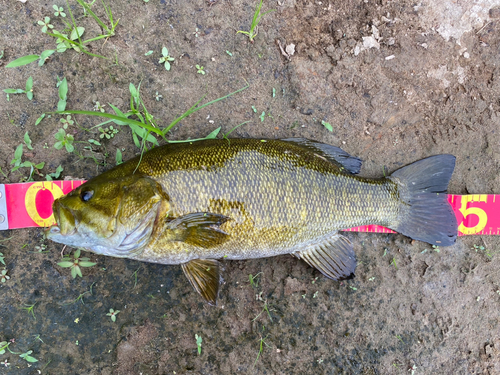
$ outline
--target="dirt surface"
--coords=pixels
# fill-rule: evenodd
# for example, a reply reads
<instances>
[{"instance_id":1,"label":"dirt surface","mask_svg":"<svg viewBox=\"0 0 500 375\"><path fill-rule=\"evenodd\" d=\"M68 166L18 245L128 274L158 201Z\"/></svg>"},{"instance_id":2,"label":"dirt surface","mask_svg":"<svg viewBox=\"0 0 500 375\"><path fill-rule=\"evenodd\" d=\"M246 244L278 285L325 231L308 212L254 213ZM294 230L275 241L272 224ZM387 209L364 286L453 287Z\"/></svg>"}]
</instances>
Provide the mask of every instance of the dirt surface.
<instances>
[{"instance_id":1,"label":"dirt surface","mask_svg":"<svg viewBox=\"0 0 500 375\"><path fill-rule=\"evenodd\" d=\"M58 99L57 78L66 77L69 85L67 109L91 111L98 100L110 114L110 103L126 112L130 102L129 84L141 85L141 94L149 112L165 126L206 94L205 103L250 84L246 90L200 111L182 121L166 137L172 140L203 137L221 125L221 135L244 121L251 121L232 132L231 137L304 137L339 146L364 160L362 175L374 177L424 157L447 152L457 156L457 165L449 189L453 194L499 193L500 133L500 12L498 0L457 1L287 0L265 2L262 10L277 9L262 18L254 44L236 30L249 30L256 2L245 0L149 0L110 0L114 17L120 19L115 36L90 43L91 52L110 59L97 58L70 50L52 55L41 68L35 63L10 70L4 66L13 59L55 48L55 39L42 33L37 21L49 16L56 30L66 27L53 13L52 2L0 0L1 49L0 88L24 88L29 75L34 79L32 102L23 94L0 95L2 183L18 182L29 177L29 167L10 173L14 152L28 130L34 150L24 149L23 161L46 162L40 173L53 173L58 165L65 167L61 177L89 178L114 165L116 148L123 149L124 160L139 153L126 126L113 138L85 151L88 139L100 137L98 129L83 131L100 123L97 118L74 116L78 123L69 126L78 155L53 148L61 116L46 117L38 126L34 122L43 112L56 110ZM207 306L190 286L179 268L85 254L98 265L82 269L83 277L72 278L69 269L58 267L62 246L44 241L41 228L0 232L8 280L0 285L0 341L14 341L0 358L0 374L477 374L500 374L500 270L499 238L492 236L461 237L454 246L436 249L400 235L348 233L359 261L355 278L341 283L328 280L302 262L289 256L254 260L225 262L224 283L218 308ZM89 37L100 33L98 25L70 0L73 11ZM158 63L163 45L175 59L169 72ZM30 350L38 362L30 363L18 356ZM290 51L295 44L295 53L286 58L278 45ZM256 287L249 284L249 275L259 274ZM119 311L114 323L107 314L111 308ZM102 5L96 2L92 8L103 17ZM199 356L195 334L203 339ZM329 132L320 121L331 123L334 132ZM196 64L204 66L205 75L197 73ZM39 245L46 245L47 253L37 253ZM65 1L55 2L66 9Z\"/></svg>"}]
</instances>

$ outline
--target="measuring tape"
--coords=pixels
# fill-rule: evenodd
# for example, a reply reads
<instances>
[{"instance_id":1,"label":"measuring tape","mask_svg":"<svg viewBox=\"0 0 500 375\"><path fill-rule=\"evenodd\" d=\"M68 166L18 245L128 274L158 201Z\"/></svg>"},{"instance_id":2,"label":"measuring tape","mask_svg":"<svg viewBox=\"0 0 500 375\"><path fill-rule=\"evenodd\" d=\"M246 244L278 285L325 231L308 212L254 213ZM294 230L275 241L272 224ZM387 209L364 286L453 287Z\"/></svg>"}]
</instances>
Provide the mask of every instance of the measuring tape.
<instances>
[{"instance_id":1,"label":"measuring tape","mask_svg":"<svg viewBox=\"0 0 500 375\"><path fill-rule=\"evenodd\" d=\"M51 181L9 184L0 184L0 230L14 229L32 227L48 227L56 223L52 211L52 204L54 200L68 193L86 181L80 180L70 180L68 181ZM457 217L458 227L458 235L500 235L500 195L455 195L449 194L448 199ZM397 233L387 228L376 225L367 225L348 229L346 231L370 232L379 233Z\"/></svg>"}]
</instances>

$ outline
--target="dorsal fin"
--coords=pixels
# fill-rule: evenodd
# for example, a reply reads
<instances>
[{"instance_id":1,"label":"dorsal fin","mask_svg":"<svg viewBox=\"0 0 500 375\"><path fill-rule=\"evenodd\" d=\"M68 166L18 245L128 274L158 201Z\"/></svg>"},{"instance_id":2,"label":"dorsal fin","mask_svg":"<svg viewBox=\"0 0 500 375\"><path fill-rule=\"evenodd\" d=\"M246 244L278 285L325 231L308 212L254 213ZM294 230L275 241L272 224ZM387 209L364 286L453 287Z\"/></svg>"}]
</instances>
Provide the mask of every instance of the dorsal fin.
<instances>
[{"instance_id":1,"label":"dorsal fin","mask_svg":"<svg viewBox=\"0 0 500 375\"><path fill-rule=\"evenodd\" d=\"M348 172L352 174L356 174L360 172L362 161L361 159L352 156L340 148L326 144L302 138L288 138L281 141L289 142L316 154L319 156L324 158L336 165L343 171Z\"/></svg>"}]
</instances>

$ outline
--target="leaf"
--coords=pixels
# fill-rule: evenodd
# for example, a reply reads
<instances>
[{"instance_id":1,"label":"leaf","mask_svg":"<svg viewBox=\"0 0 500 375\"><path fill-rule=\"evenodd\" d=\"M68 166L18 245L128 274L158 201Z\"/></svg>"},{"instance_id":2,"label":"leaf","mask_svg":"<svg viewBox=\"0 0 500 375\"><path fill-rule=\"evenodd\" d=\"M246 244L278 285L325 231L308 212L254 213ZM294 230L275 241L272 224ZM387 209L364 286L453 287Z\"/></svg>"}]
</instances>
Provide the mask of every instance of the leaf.
<instances>
[{"instance_id":1,"label":"leaf","mask_svg":"<svg viewBox=\"0 0 500 375\"><path fill-rule=\"evenodd\" d=\"M44 113L36 120L35 125L35 126L39 124L44 118L46 114Z\"/></svg>"},{"instance_id":2,"label":"leaf","mask_svg":"<svg viewBox=\"0 0 500 375\"><path fill-rule=\"evenodd\" d=\"M66 135L66 131L65 133L64 129L59 129L57 133L53 136L58 140L63 142Z\"/></svg>"},{"instance_id":3,"label":"leaf","mask_svg":"<svg viewBox=\"0 0 500 375\"><path fill-rule=\"evenodd\" d=\"M17 59L11 62L5 67L9 68L17 67L21 66L26 65L35 61L39 59L40 56L38 55L27 55L29 56L24 56Z\"/></svg>"},{"instance_id":4,"label":"leaf","mask_svg":"<svg viewBox=\"0 0 500 375\"><path fill-rule=\"evenodd\" d=\"M59 141L55 143L53 147L57 149L58 150L62 149L63 145L64 144L60 141Z\"/></svg>"},{"instance_id":5,"label":"leaf","mask_svg":"<svg viewBox=\"0 0 500 375\"><path fill-rule=\"evenodd\" d=\"M24 136L24 141L26 144L29 150L33 150L32 143L32 142L29 136L28 132L26 132Z\"/></svg>"},{"instance_id":6,"label":"leaf","mask_svg":"<svg viewBox=\"0 0 500 375\"><path fill-rule=\"evenodd\" d=\"M26 91L22 89L4 89L3 91L6 93L11 94L16 94L23 93Z\"/></svg>"},{"instance_id":7,"label":"leaf","mask_svg":"<svg viewBox=\"0 0 500 375\"><path fill-rule=\"evenodd\" d=\"M81 277L83 277L81 270L79 266L75 266L72 270L76 270L76 274Z\"/></svg>"},{"instance_id":8,"label":"leaf","mask_svg":"<svg viewBox=\"0 0 500 375\"><path fill-rule=\"evenodd\" d=\"M139 141L135 132L133 132L132 135L134 143L137 148L141 148L141 145Z\"/></svg>"},{"instance_id":9,"label":"leaf","mask_svg":"<svg viewBox=\"0 0 500 375\"><path fill-rule=\"evenodd\" d=\"M133 83L130 83L129 86L129 90L131 94L132 97L136 98L138 97L138 93L136 88L135 87Z\"/></svg>"},{"instance_id":10,"label":"leaf","mask_svg":"<svg viewBox=\"0 0 500 375\"><path fill-rule=\"evenodd\" d=\"M68 86L66 78L64 78L61 82L58 93L59 93L59 98L64 101L68 100L67 99Z\"/></svg>"},{"instance_id":11,"label":"leaf","mask_svg":"<svg viewBox=\"0 0 500 375\"><path fill-rule=\"evenodd\" d=\"M29 356L24 357L25 360L29 362L38 362L38 360L37 359L33 357L28 355Z\"/></svg>"},{"instance_id":12,"label":"leaf","mask_svg":"<svg viewBox=\"0 0 500 375\"><path fill-rule=\"evenodd\" d=\"M21 144L16 148L14 156L15 160L20 160L22 156L23 150L23 145Z\"/></svg>"},{"instance_id":13,"label":"leaf","mask_svg":"<svg viewBox=\"0 0 500 375\"><path fill-rule=\"evenodd\" d=\"M165 47L163 47L162 50L162 55L165 57L169 56L168 55L168 49Z\"/></svg>"},{"instance_id":14,"label":"leaf","mask_svg":"<svg viewBox=\"0 0 500 375\"><path fill-rule=\"evenodd\" d=\"M207 134L206 139L215 139L219 133L221 129L221 127L219 127L213 131L208 135Z\"/></svg>"},{"instance_id":15,"label":"leaf","mask_svg":"<svg viewBox=\"0 0 500 375\"><path fill-rule=\"evenodd\" d=\"M35 168L38 169L42 169L44 167L45 163L46 162L42 162L40 163L35 165Z\"/></svg>"},{"instance_id":16,"label":"leaf","mask_svg":"<svg viewBox=\"0 0 500 375\"><path fill-rule=\"evenodd\" d=\"M62 261L56 264L59 266L63 268L67 268L73 266L74 263L73 262L68 260L63 260L65 261Z\"/></svg>"},{"instance_id":17,"label":"leaf","mask_svg":"<svg viewBox=\"0 0 500 375\"><path fill-rule=\"evenodd\" d=\"M74 151L74 146L72 144L68 143L67 144L66 142L65 147L68 153L70 153Z\"/></svg>"},{"instance_id":18,"label":"leaf","mask_svg":"<svg viewBox=\"0 0 500 375\"><path fill-rule=\"evenodd\" d=\"M71 268L71 276L74 278L76 278L77 274L77 268L79 271L79 267L77 266L75 266Z\"/></svg>"},{"instance_id":19,"label":"leaf","mask_svg":"<svg viewBox=\"0 0 500 375\"><path fill-rule=\"evenodd\" d=\"M62 100L59 100L57 105L58 111L64 111L66 107L67 102L66 101L61 99Z\"/></svg>"},{"instance_id":20,"label":"leaf","mask_svg":"<svg viewBox=\"0 0 500 375\"><path fill-rule=\"evenodd\" d=\"M27 91L26 94L28 99L31 100L33 99L33 92L29 91Z\"/></svg>"},{"instance_id":21,"label":"leaf","mask_svg":"<svg viewBox=\"0 0 500 375\"><path fill-rule=\"evenodd\" d=\"M88 261L80 261L79 264L80 266L85 267L91 267L96 265L97 263L92 262Z\"/></svg>"},{"instance_id":22,"label":"leaf","mask_svg":"<svg viewBox=\"0 0 500 375\"><path fill-rule=\"evenodd\" d=\"M39 66L43 66L45 62L48 58L50 56L57 51L53 50L45 50L41 53L40 58L40 59L38 63Z\"/></svg>"},{"instance_id":23,"label":"leaf","mask_svg":"<svg viewBox=\"0 0 500 375\"><path fill-rule=\"evenodd\" d=\"M116 154L116 158L115 156L116 164L118 165L123 163L122 156L122 152L117 147Z\"/></svg>"},{"instance_id":24,"label":"leaf","mask_svg":"<svg viewBox=\"0 0 500 375\"><path fill-rule=\"evenodd\" d=\"M79 39L78 38L80 35L80 38L83 34L85 30L85 28L83 27L77 26L79 27L74 28L71 33L70 35L70 39L73 40Z\"/></svg>"},{"instance_id":25,"label":"leaf","mask_svg":"<svg viewBox=\"0 0 500 375\"><path fill-rule=\"evenodd\" d=\"M154 51L151 50L147 52L146 51L145 56L147 56L151 55Z\"/></svg>"},{"instance_id":26,"label":"leaf","mask_svg":"<svg viewBox=\"0 0 500 375\"><path fill-rule=\"evenodd\" d=\"M169 62L167 61L165 61L165 68L168 72L170 70L170 66L171 67Z\"/></svg>"},{"instance_id":27,"label":"leaf","mask_svg":"<svg viewBox=\"0 0 500 375\"><path fill-rule=\"evenodd\" d=\"M33 78L31 76L27 79L26 84L26 92L31 91L31 90L33 86Z\"/></svg>"},{"instance_id":28,"label":"leaf","mask_svg":"<svg viewBox=\"0 0 500 375\"><path fill-rule=\"evenodd\" d=\"M324 127L331 132L333 132L333 129L330 123L323 121L321 122Z\"/></svg>"}]
</instances>

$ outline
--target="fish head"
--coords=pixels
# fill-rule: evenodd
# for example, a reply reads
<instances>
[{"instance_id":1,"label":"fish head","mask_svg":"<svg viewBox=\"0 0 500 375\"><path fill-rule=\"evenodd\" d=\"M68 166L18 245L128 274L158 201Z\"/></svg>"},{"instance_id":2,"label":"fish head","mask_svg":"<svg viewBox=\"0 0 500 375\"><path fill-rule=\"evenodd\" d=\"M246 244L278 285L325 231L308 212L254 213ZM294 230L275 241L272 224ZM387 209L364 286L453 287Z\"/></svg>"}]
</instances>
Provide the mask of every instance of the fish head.
<instances>
[{"instance_id":1,"label":"fish head","mask_svg":"<svg viewBox=\"0 0 500 375\"><path fill-rule=\"evenodd\" d=\"M159 218L168 215L169 207L168 198L163 192L160 185L150 178L133 175L129 177L122 177L108 180L99 176L87 182L66 195L54 201L53 206L53 212L56 224L47 229L46 236L53 241L91 251L98 254L120 257L131 257L141 251L151 238L155 223Z\"/></svg>"}]
</instances>

